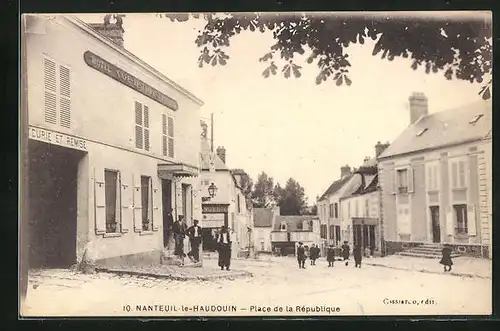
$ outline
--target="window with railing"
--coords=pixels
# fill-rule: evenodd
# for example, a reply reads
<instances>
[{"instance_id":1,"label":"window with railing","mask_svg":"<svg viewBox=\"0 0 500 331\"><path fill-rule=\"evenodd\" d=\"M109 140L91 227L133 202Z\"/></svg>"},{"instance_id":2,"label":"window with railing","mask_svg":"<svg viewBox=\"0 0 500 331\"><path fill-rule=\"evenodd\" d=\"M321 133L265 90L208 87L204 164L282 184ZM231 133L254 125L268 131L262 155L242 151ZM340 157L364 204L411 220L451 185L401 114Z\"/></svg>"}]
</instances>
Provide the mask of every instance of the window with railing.
<instances>
[{"instance_id":1,"label":"window with railing","mask_svg":"<svg viewBox=\"0 0 500 331\"><path fill-rule=\"evenodd\" d=\"M468 234L468 226L467 211L467 207L464 203L459 205L455 205L453 206L455 214L455 218L456 222L455 233L458 234L463 235Z\"/></svg>"},{"instance_id":2,"label":"window with railing","mask_svg":"<svg viewBox=\"0 0 500 331\"><path fill-rule=\"evenodd\" d=\"M401 193L408 193L408 170L406 169L399 169L401 170L397 170L397 184L398 192Z\"/></svg>"}]
</instances>

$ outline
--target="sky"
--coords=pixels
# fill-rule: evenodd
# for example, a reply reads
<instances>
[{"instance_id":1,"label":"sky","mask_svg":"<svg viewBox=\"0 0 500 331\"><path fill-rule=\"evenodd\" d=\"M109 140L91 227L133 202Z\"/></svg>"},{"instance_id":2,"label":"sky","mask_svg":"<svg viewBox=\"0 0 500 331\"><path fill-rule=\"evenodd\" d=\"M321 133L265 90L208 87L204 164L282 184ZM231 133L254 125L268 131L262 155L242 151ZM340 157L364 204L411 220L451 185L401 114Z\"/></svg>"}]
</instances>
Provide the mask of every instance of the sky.
<instances>
[{"instance_id":1,"label":"sky","mask_svg":"<svg viewBox=\"0 0 500 331\"><path fill-rule=\"evenodd\" d=\"M199 69L197 59L201 51L194 42L205 21L192 19L186 22L172 22L153 13L133 14L127 13L124 19L124 47L203 100L201 116L207 118L214 113L214 145L226 147L226 163L231 168L243 168L255 181L262 170L282 184L291 177L297 180L305 189L309 204L313 204L317 196L322 194L334 180L339 178L341 165L359 166L367 156L375 156L374 145L378 142L392 142L409 124L408 97L414 92L422 92L428 97L429 113L449 109L480 100L479 85L457 80L446 81L442 73L426 74L423 69L415 71L410 68L411 62L406 59L396 59L391 62L372 56L373 42L351 45L347 50L352 66L350 70L351 86L337 86L333 80L316 85L315 80L318 70L316 66L297 61L303 68L302 77L287 79L280 75L265 79L261 74L266 66L257 60L267 52L273 43L272 34L243 32L231 40L231 46L225 51L230 57L226 66L206 66ZM89 14L77 16L87 23L102 22L103 15Z\"/></svg>"}]
</instances>

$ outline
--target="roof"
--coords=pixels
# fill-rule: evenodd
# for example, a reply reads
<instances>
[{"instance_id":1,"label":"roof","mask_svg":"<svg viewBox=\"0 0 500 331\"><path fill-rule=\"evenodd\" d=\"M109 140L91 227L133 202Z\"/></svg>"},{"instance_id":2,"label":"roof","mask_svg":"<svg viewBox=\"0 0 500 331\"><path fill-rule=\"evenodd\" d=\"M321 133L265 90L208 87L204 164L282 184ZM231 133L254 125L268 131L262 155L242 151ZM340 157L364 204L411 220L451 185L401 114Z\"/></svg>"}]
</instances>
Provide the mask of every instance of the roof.
<instances>
[{"instance_id":1,"label":"roof","mask_svg":"<svg viewBox=\"0 0 500 331\"><path fill-rule=\"evenodd\" d=\"M276 231L280 230L280 226L284 221L287 225L287 231L303 231L302 228L303 221L307 220L311 220L318 219L317 217L309 215L292 215L288 216L276 216L276 221L274 225L274 229L272 229ZM311 229L308 231L312 231L312 228L308 228Z\"/></svg>"},{"instance_id":2,"label":"roof","mask_svg":"<svg viewBox=\"0 0 500 331\"><path fill-rule=\"evenodd\" d=\"M212 152L207 139L201 139L201 153L200 151L201 159L201 169L204 170L209 170L210 168L210 156L212 155L214 158L214 166L216 171L219 170L219 171L224 170L229 170L229 169L226 165L219 157L216 153Z\"/></svg>"},{"instance_id":3,"label":"roof","mask_svg":"<svg viewBox=\"0 0 500 331\"><path fill-rule=\"evenodd\" d=\"M480 140L486 136L492 127L491 113L492 107L491 101L480 101L465 106L431 114L427 115L405 129L400 135L379 157L379 159L415 152L458 144L476 140ZM469 123L476 115L483 115L473 124Z\"/></svg>"},{"instance_id":4,"label":"roof","mask_svg":"<svg viewBox=\"0 0 500 331\"><path fill-rule=\"evenodd\" d=\"M126 49L115 44L108 38L99 33L88 24L84 22L75 16L71 16L63 15L64 19L65 19L86 32L115 50L131 60L156 77L171 86L176 90L184 95L188 97L199 105L203 105L203 101L187 90L147 63Z\"/></svg>"},{"instance_id":5,"label":"roof","mask_svg":"<svg viewBox=\"0 0 500 331\"><path fill-rule=\"evenodd\" d=\"M353 176L353 174L351 174L333 182L330 186L323 194L320 198L319 201L320 201L326 198L326 197L335 193L343 187Z\"/></svg>"},{"instance_id":6,"label":"roof","mask_svg":"<svg viewBox=\"0 0 500 331\"><path fill-rule=\"evenodd\" d=\"M264 208L254 208L253 210L254 222L254 227L272 227L273 211L272 209Z\"/></svg>"}]
</instances>

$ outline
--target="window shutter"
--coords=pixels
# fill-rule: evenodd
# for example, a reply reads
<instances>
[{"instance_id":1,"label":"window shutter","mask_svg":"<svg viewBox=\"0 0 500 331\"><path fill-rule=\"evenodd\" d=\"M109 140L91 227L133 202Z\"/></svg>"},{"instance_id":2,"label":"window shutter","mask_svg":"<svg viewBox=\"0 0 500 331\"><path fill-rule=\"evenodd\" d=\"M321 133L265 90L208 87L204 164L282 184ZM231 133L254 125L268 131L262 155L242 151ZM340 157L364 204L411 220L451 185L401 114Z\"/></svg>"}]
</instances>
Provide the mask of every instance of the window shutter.
<instances>
[{"instance_id":1,"label":"window shutter","mask_svg":"<svg viewBox=\"0 0 500 331\"><path fill-rule=\"evenodd\" d=\"M167 127L167 118L166 114L162 114L162 153L164 156L168 156L168 146Z\"/></svg>"},{"instance_id":2,"label":"window shutter","mask_svg":"<svg viewBox=\"0 0 500 331\"><path fill-rule=\"evenodd\" d=\"M71 126L71 101L70 103L71 95L70 73L70 69L61 65L59 67L59 80L60 88L59 92L60 102L60 122L61 126L68 128L72 127Z\"/></svg>"},{"instance_id":3,"label":"window shutter","mask_svg":"<svg viewBox=\"0 0 500 331\"><path fill-rule=\"evenodd\" d=\"M56 124L57 122L57 106L56 95L57 91L56 84L56 63L48 59L44 59L44 76L45 98L44 104L45 106L45 112L44 116L47 123Z\"/></svg>"},{"instance_id":4,"label":"window shutter","mask_svg":"<svg viewBox=\"0 0 500 331\"><path fill-rule=\"evenodd\" d=\"M446 231L448 235L453 235L454 233L454 224L453 211L450 211L446 213Z\"/></svg>"},{"instance_id":5,"label":"window shutter","mask_svg":"<svg viewBox=\"0 0 500 331\"><path fill-rule=\"evenodd\" d=\"M468 234L471 236L475 236L477 235L476 222L476 216L475 205L471 204L473 205L468 205L467 212L467 220Z\"/></svg>"},{"instance_id":6,"label":"window shutter","mask_svg":"<svg viewBox=\"0 0 500 331\"><path fill-rule=\"evenodd\" d=\"M427 186L428 190L432 190L433 188L433 169L432 165L427 165L426 170L427 182Z\"/></svg>"},{"instance_id":7,"label":"window shutter","mask_svg":"<svg viewBox=\"0 0 500 331\"><path fill-rule=\"evenodd\" d=\"M459 171L458 182L459 187L462 188L466 187L466 176L465 165L465 161L459 161L458 164Z\"/></svg>"},{"instance_id":8,"label":"window shutter","mask_svg":"<svg viewBox=\"0 0 500 331\"><path fill-rule=\"evenodd\" d=\"M452 161L452 188L457 188L458 186L458 164L455 160L453 163Z\"/></svg>"},{"instance_id":9,"label":"window shutter","mask_svg":"<svg viewBox=\"0 0 500 331\"><path fill-rule=\"evenodd\" d=\"M392 190L392 194L397 194L398 187L397 178L397 171L395 168L392 172L392 174L390 180L390 182L392 178L392 182L390 186Z\"/></svg>"},{"instance_id":10,"label":"window shutter","mask_svg":"<svg viewBox=\"0 0 500 331\"><path fill-rule=\"evenodd\" d=\"M413 193L414 191L414 172L413 168L409 167L407 171L408 181L408 192Z\"/></svg>"},{"instance_id":11,"label":"window shutter","mask_svg":"<svg viewBox=\"0 0 500 331\"><path fill-rule=\"evenodd\" d=\"M151 150L150 149L149 129L149 108L145 105L143 106L144 124L143 122L144 130L144 149L147 151Z\"/></svg>"},{"instance_id":12,"label":"window shutter","mask_svg":"<svg viewBox=\"0 0 500 331\"><path fill-rule=\"evenodd\" d=\"M174 148L174 121L172 117L168 117L168 128L167 126L168 132L168 151L169 157L173 158L175 157Z\"/></svg>"},{"instance_id":13,"label":"window shutter","mask_svg":"<svg viewBox=\"0 0 500 331\"><path fill-rule=\"evenodd\" d=\"M133 193L133 216L134 232L142 232L142 208L141 185L141 176L134 174L132 178L133 180L133 187L132 185Z\"/></svg>"},{"instance_id":14,"label":"window shutter","mask_svg":"<svg viewBox=\"0 0 500 331\"><path fill-rule=\"evenodd\" d=\"M121 189L120 187L121 210L121 231L126 234L129 230L132 224L134 215L133 212L133 191L134 189L131 176L124 176L120 175L120 183Z\"/></svg>"},{"instance_id":15,"label":"window shutter","mask_svg":"<svg viewBox=\"0 0 500 331\"><path fill-rule=\"evenodd\" d=\"M136 148L142 149L143 147L143 139L142 118L142 106L139 102L135 102L135 138Z\"/></svg>"},{"instance_id":16,"label":"window shutter","mask_svg":"<svg viewBox=\"0 0 500 331\"><path fill-rule=\"evenodd\" d=\"M154 200L153 193L154 195L152 179L153 178L149 177L148 190L149 191L148 198L148 210L147 208L148 213L147 217L149 222L150 229L152 230L153 224L153 220L154 212L153 208L154 204L153 198Z\"/></svg>"},{"instance_id":17,"label":"window shutter","mask_svg":"<svg viewBox=\"0 0 500 331\"><path fill-rule=\"evenodd\" d=\"M97 169L94 168L94 185L95 207L95 230L96 234L104 234L106 231L106 216L105 187L104 170L99 168Z\"/></svg>"}]
</instances>

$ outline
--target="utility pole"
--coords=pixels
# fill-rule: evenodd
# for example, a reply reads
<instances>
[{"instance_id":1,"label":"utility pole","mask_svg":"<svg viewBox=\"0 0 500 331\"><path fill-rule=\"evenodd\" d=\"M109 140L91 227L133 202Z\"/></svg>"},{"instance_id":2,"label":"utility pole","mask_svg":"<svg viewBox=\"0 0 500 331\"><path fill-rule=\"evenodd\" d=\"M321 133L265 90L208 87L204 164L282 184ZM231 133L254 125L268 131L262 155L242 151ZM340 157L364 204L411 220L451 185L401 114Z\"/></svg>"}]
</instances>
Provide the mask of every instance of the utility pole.
<instances>
[{"instance_id":1,"label":"utility pole","mask_svg":"<svg viewBox=\"0 0 500 331\"><path fill-rule=\"evenodd\" d=\"M211 113L211 151L213 154L214 150L214 115L215 114Z\"/></svg>"}]
</instances>

